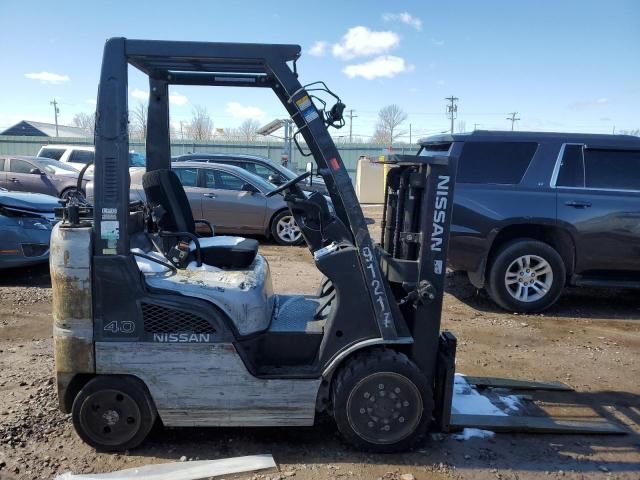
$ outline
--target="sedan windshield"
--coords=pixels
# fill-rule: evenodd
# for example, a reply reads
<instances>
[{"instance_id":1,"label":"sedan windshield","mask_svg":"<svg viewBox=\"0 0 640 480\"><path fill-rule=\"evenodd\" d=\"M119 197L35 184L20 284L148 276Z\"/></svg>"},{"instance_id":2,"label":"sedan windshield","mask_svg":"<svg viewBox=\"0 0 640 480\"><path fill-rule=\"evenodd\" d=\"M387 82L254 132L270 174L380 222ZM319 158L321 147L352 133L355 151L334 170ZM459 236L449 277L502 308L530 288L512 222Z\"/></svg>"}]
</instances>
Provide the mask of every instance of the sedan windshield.
<instances>
[{"instance_id":1,"label":"sedan windshield","mask_svg":"<svg viewBox=\"0 0 640 480\"><path fill-rule=\"evenodd\" d=\"M78 169L74 167L59 161L55 160L40 159L34 162L39 168L40 168L51 174L72 173L78 173Z\"/></svg>"},{"instance_id":2,"label":"sedan windshield","mask_svg":"<svg viewBox=\"0 0 640 480\"><path fill-rule=\"evenodd\" d=\"M255 186L264 191L268 192L275 189L275 186L261 177L254 173L243 170L242 175L251 183Z\"/></svg>"}]
</instances>

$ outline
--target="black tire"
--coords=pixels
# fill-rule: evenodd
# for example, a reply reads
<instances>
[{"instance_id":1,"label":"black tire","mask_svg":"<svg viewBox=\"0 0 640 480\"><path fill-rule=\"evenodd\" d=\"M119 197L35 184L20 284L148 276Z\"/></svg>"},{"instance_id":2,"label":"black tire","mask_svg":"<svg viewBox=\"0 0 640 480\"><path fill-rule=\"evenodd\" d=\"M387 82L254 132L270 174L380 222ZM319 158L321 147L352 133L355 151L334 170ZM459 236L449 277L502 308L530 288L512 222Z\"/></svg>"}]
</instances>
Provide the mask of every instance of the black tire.
<instances>
[{"instance_id":1,"label":"black tire","mask_svg":"<svg viewBox=\"0 0 640 480\"><path fill-rule=\"evenodd\" d=\"M486 291L489 295L499 306L508 311L513 312L529 313L542 311L555 303L561 294L566 281L566 268L560 255L553 247L541 241L523 238L509 242L499 248L489 268L487 279ZM520 264L517 260L526 258L530 260L522 260Z\"/></svg>"},{"instance_id":2,"label":"black tire","mask_svg":"<svg viewBox=\"0 0 640 480\"><path fill-rule=\"evenodd\" d=\"M80 391L74 400L72 407L72 418L74 427L77 433L84 442L99 451L121 451L135 448L143 442L153 427L157 414L152 401L144 385L138 380L132 377L116 376L99 376L88 382Z\"/></svg>"},{"instance_id":3,"label":"black tire","mask_svg":"<svg viewBox=\"0 0 640 480\"><path fill-rule=\"evenodd\" d=\"M344 438L358 449L379 453L391 453L407 450L424 436L431 422L434 405L433 391L425 377L413 362L404 354L391 350L376 349L358 354L351 358L333 380L332 397L333 415L338 429Z\"/></svg>"},{"instance_id":4,"label":"black tire","mask_svg":"<svg viewBox=\"0 0 640 480\"><path fill-rule=\"evenodd\" d=\"M289 210L284 210L277 213L272 219L270 228L272 236L278 245L289 246L301 244L304 240L297 225L295 227L298 233L294 237L290 232L286 233L283 233L280 222L287 218L293 220L293 216Z\"/></svg>"}]
</instances>

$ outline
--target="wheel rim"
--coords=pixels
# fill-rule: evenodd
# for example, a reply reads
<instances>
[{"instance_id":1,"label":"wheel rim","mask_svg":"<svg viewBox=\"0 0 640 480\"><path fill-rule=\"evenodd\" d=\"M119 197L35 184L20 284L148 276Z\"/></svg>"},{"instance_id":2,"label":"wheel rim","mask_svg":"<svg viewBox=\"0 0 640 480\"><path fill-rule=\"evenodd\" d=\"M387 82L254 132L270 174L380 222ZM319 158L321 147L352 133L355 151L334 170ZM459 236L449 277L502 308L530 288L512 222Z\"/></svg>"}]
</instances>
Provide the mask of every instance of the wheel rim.
<instances>
[{"instance_id":1,"label":"wheel rim","mask_svg":"<svg viewBox=\"0 0 640 480\"><path fill-rule=\"evenodd\" d=\"M358 382L350 393L347 404L347 414L349 423L355 432L366 441L375 444L391 444L396 443L410 436L418 426L422 418L423 406L422 397L416 385L409 379L399 374L391 372L380 372L368 376Z\"/></svg>"},{"instance_id":2,"label":"wheel rim","mask_svg":"<svg viewBox=\"0 0 640 480\"><path fill-rule=\"evenodd\" d=\"M301 236L301 231L295 222L293 216L289 215L283 217L277 222L276 227L276 231L279 238L285 242L289 243L293 243L299 240Z\"/></svg>"},{"instance_id":3,"label":"wheel rim","mask_svg":"<svg viewBox=\"0 0 640 480\"><path fill-rule=\"evenodd\" d=\"M136 402L126 393L116 390L102 390L92 394L86 398L81 407L80 420L86 434L96 443L108 446L121 445L132 439L141 427L141 412Z\"/></svg>"},{"instance_id":4,"label":"wheel rim","mask_svg":"<svg viewBox=\"0 0 640 480\"><path fill-rule=\"evenodd\" d=\"M534 302L541 299L548 294L553 283L553 272L549 262L540 256L532 255L524 255L514 260L509 266L505 275L505 285L507 290L512 297L518 301L527 303Z\"/></svg>"},{"instance_id":5,"label":"wheel rim","mask_svg":"<svg viewBox=\"0 0 640 480\"><path fill-rule=\"evenodd\" d=\"M62 197L62 199L67 199L71 197L76 195L77 190L73 189L70 189L63 192Z\"/></svg>"}]
</instances>

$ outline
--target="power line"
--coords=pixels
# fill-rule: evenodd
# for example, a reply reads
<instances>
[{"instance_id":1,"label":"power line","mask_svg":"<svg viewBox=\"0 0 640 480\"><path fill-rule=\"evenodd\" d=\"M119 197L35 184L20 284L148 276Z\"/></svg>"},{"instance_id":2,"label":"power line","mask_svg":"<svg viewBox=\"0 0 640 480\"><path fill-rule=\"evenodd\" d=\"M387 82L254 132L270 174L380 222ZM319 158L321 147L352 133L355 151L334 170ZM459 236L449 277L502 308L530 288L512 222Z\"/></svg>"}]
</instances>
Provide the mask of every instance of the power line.
<instances>
[{"instance_id":1,"label":"power line","mask_svg":"<svg viewBox=\"0 0 640 480\"><path fill-rule=\"evenodd\" d=\"M455 133L454 132L454 121L457 117L457 106L456 102L460 99L457 97L452 96L444 98L451 103L447 107L447 113L448 117L451 121L451 134Z\"/></svg>"},{"instance_id":2,"label":"power line","mask_svg":"<svg viewBox=\"0 0 640 480\"><path fill-rule=\"evenodd\" d=\"M514 128L515 122L521 120L520 118L516 118L516 115L519 113L517 112L511 112L509 117L506 118L506 119L511 121L511 131L514 131Z\"/></svg>"},{"instance_id":3,"label":"power line","mask_svg":"<svg viewBox=\"0 0 640 480\"><path fill-rule=\"evenodd\" d=\"M357 118L358 116L353 114L354 110L352 108L350 111L349 109L349 113L347 116L349 119L349 141L352 142L352 122L353 118Z\"/></svg>"}]
</instances>

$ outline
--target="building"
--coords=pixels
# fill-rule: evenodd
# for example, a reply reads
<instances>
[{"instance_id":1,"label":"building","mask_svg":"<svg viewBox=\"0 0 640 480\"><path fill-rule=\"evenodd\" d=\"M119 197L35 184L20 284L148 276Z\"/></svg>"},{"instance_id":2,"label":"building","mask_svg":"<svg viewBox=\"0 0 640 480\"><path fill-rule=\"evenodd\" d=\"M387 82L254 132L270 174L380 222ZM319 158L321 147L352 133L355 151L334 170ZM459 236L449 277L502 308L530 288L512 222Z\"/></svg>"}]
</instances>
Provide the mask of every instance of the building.
<instances>
[{"instance_id":1,"label":"building","mask_svg":"<svg viewBox=\"0 0 640 480\"><path fill-rule=\"evenodd\" d=\"M86 138L91 136L91 134L81 128L77 127L58 125L58 133L56 136L56 128L55 124L23 120L16 124L1 132L0 135L21 136L59 137L68 138Z\"/></svg>"}]
</instances>

